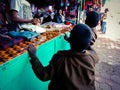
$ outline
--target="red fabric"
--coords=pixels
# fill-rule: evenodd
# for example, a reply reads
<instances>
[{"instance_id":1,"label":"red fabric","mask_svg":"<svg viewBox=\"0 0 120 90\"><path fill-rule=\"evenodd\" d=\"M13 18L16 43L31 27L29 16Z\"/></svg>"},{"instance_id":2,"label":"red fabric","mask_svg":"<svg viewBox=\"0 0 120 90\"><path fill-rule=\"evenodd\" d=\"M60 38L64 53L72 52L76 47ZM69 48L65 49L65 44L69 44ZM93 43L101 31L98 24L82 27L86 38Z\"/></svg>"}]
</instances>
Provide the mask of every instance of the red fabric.
<instances>
[{"instance_id":1,"label":"red fabric","mask_svg":"<svg viewBox=\"0 0 120 90\"><path fill-rule=\"evenodd\" d=\"M93 5L93 1L92 0L90 1L86 1L84 9L87 9L88 4L89 5Z\"/></svg>"}]
</instances>

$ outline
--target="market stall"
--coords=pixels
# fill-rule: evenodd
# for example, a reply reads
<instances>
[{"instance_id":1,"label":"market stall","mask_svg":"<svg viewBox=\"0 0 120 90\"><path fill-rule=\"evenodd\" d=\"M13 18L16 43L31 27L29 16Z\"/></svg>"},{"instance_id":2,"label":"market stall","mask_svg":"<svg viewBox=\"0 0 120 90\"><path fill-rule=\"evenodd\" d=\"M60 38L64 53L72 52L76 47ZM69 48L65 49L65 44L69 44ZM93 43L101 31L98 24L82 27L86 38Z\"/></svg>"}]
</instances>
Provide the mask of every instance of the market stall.
<instances>
[{"instance_id":1,"label":"market stall","mask_svg":"<svg viewBox=\"0 0 120 90\"><path fill-rule=\"evenodd\" d=\"M2 25L0 22L0 90L10 90L8 89L15 90L47 90L48 88L49 81L45 82L40 81L35 75L32 69L31 65L29 61L30 59L28 55L27 48L30 44L34 44L37 48L37 55L38 57L41 61L44 66L48 65L49 62L54 54L59 50L66 50L70 48L70 47L69 43L65 40L64 39L64 34L65 32L68 36L69 35L69 31L74 27L71 25L76 24L70 22L71 20L68 21L60 24L61 23L58 24L54 22L46 22L32 25L33 24L28 24L25 26L21 25L22 28L19 28L19 30L14 27L17 25L14 25L15 23L11 25L11 22L7 21L8 19L9 18L5 16L8 14L7 10L8 9L10 10L9 6L6 4L10 4L9 3L3 0L0 2L1 6L3 5L2 9L1 7L0 10L3 12L0 12L0 14L5 14L3 15L7 18L5 18L5 22L4 24L2 19L2 23ZM33 17L39 19L44 18L52 14L49 11L48 6L54 4L52 1L51 4L47 2L47 0L43 1L43 2L44 8L43 6L37 7L37 11L34 9L36 9L34 6L32 9L34 15L36 12L40 14L41 14L41 16L35 17ZM68 0L61 0L63 4L69 6L70 2L69 4ZM37 6L41 5L41 2L35 3L34 0L31 0L31 6L33 2L36 6ZM60 4L60 5L58 5L56 4L57 7L55 8L62 7L60 6L62 5L58 2L54 2ZM1 21L1 18L4 18L4 17L0 17L0 19ZM20 25L18 24L17 24L18 26ZM48 3L48 4L45 4L46 3Z\"/></svg>"},{"instance_id":2,"label":"market stall","mask_svg":"<svg viewBox=\"0 0 120 90\"><path fill-rule=\"evenodd\" d=\"M29 60L30 59L29 57L26 49L28 45L32 43L36 45L37 47L37 55L38 57L41 61L44 66L48 65L49 61L53 55L54 54L59 50L66 50L70 48L69 44L68 42L64 40L64 35L65 31L68 35L69 34L70 26L68 29L68 27L63 29L54 31L48 31L41 35L41 37L37 38L36 38L32 41L24 41L19 44L15 45L14 46L9 48L5 50L0 50L0 58L2 58L2 60L0 66L0 89L3 90L9 90L7 89L16 90L47 90L49 81L45 82L40 81L35 75L33 71L32 70Z\"/></svg>"}]
</instances>

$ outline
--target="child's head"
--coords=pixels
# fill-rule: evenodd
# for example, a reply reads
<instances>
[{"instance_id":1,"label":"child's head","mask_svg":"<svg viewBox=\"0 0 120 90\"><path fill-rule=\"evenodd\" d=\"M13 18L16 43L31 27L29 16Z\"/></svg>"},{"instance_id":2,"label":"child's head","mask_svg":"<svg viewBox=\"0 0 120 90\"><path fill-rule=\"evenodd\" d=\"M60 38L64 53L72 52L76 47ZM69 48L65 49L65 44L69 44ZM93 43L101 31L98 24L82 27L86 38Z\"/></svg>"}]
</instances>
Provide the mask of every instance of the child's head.
<instances>
[{"instance_id":1,"label":"child's head","mask_svg":"<svg viewBox=\"0 0 120 90\"><path fill-rule=\"evenodd\" d=\"M97 26L100 18L98 13L94 11L90 11L92 12L87 13L86 20L85 19L85 24L86 24L90 27L92 28Z\"/></svg>"},{"instance_id":2,"label":"child's head","mask_svg":"<svg viewBox=\"0 0 120 90\"><path fill-rule=\"evenodd\" d=\"M57 9L57 13L59 14L63 14L63 12L62 8L58 8L60 9Z\"/></svg>"},{"instance_id":3,"label":"child's head","mask_svg":"<svg viewBox=\"0 0 120 90\"><path fill-rule=\"evenodd\" d=\"M76 51L80 51L80 52L86 49L90 44L92 33L90 27L84 24L77 24L73 29L72 31L71 29L70 39L69 37L69 42L71 46L71 49Z\"/></svg>"},{"instance_id":4,"label":"child's head","mask_svg":"<svg viewBox=\"0 0 120 90\"><path fill-rule=\"evenodd\" d=\"M87 8L88 12L93 10L91 3L90 5L87 5Z\"/></svg>"}]
</instances>

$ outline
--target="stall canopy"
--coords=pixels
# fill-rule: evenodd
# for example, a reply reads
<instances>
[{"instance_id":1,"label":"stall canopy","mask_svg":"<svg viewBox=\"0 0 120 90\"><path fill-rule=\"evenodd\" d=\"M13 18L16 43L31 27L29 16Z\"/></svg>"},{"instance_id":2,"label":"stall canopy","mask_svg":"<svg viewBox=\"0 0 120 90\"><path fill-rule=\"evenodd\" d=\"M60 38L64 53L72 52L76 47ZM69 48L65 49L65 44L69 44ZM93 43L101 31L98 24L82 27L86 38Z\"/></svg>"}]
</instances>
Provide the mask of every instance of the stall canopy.
<instances>
[{"instance_id":1,"label":"stall canopy","mask_svg":"<svg viewBox=\"0 0 120 90\"><path fill-rule=\"evenodd\" d=\"M29 1L31 3L32 3L39 8L50 5L53 5L58 1L60 0L26 0Z\"/></svg>"},{"instance_id":2,"label":"stall canopy","mask_svg":"<svg viewBox=\"0 0 120 90\"><path fill-rule=\"evenodd\" d=\"M80 0L26 0L29 1L31 3L32 3L39 8L50 5L53 5L59 7L64 7L65 5L69 5L68 6L73 3L75 2L82 1Z\"/></svg>"}]
</instances>

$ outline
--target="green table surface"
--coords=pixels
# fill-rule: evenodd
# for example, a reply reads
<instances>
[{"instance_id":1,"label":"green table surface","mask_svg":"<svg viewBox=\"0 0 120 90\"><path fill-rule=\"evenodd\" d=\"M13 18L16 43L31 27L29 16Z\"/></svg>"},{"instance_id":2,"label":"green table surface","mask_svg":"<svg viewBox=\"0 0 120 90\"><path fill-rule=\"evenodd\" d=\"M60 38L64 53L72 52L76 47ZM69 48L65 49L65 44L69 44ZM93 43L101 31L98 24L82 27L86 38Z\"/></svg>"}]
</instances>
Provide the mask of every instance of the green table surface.
<instances>
[{"instance_id":1,"label":"green table surface","mask_svg":"<svg viewBox=\"0 0 120 90\"><path fill-rule=\"evenodd\" d=\"M5 64L0 65L0 90L48 90L48 85L50 81L43 82L36 77L32 69L31 65L29 61L30 59L28 55L28 52L26 52L16 57L11 60L4 63ZM49 62L54 54L58 52L56 51L62 50L66 50L70 48L69 44L68 42L64 40L64 35L62 34L58 36L40 45L37 50L37 55L43 65L45 66L49 64Z\"/></svg>"}]
</instances>

